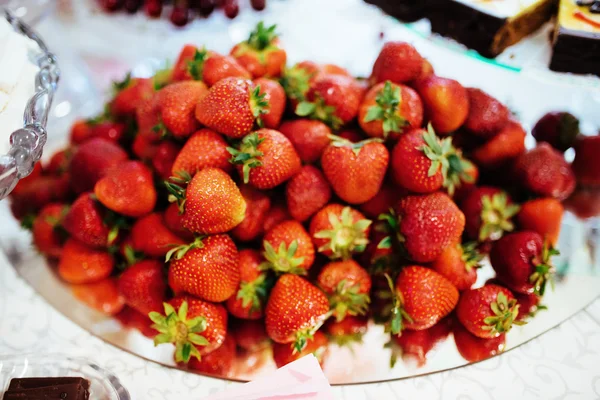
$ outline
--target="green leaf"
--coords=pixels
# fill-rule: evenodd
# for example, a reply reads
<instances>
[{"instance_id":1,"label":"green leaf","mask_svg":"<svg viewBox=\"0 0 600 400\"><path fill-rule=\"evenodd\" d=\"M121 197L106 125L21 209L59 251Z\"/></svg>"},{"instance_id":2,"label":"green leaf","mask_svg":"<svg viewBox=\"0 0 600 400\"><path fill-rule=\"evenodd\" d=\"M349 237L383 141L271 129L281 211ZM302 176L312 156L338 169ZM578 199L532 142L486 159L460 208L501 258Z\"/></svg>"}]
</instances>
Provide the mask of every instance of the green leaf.
<instances>
[{"instance_id":1,"label":"green leaf","mask_svg":"<svg viewBox=\"0 0 600 400\"><path fill-rule=\"evenodd\" d=\"M313 103L303 101L298 104L295 111L298 116L306 117L312 115L315 111L317 106Z\"/></svg>"},{"instance_id":2,"label":"green leaf","mask_svg":"<svg viewBox=\"0 0 600 400\"><path fill-rule=\"evenodd\" d=\"M200 335L193 333L189 333L188 336L188 340L192 343L196 345L203 346L205 346L209 345L209 341L204 337Z\"/></svg>"}]
</instances>

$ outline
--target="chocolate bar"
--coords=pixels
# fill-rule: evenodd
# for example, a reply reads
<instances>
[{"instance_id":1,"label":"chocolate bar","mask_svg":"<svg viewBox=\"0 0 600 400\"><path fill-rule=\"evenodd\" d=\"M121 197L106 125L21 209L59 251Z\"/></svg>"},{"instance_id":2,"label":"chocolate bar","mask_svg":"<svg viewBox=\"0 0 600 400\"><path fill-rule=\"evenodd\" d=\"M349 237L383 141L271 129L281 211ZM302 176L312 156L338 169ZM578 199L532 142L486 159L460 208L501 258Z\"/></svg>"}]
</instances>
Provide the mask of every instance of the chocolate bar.
<instances>
[{"instance_id":1,"label":"chocolate bar","mask_svg":"<svg viewBox=\"0 0 600 400\"><path fill-rule=\"evenodd\" d=\"M556 9L555 0L499 0L495 1L473 0L440 0L433 7L429 15L433 31L442 35L450 37L477 51L485 57L494 57L498 55L508 47L516 43L539 28L545 22L551 18Z\"/></svg>"},{"instance_id":2,"label":"chocolate bar","mask_svg":"<svg viewBox=\"0 0 600 400\"><path fill-rule=\"evenodd\" d=\"M8 390L3 394L3 400L88 400L90 395L89 390L89 381L82 378L72 377L65 377L61 378L16 378L11 380Z\"/></svg>"},{"instance_id":3,"label":"chocolate bar","mask_svg":"<svg viewBox=\"0 0 600 400\"><path fill-rule=\"evenodd\" d=\"M431 6L435 0L365 0L366 2L377 6L384 12L402 21L408 22L412 22L420 19L426 17Z\"/></svg>"},{"instance_id":4,"label":"chocolate bar","mask_svg":"<svg viewBox=\"0 0 600 400\"><path fill-rule=\"evenodd\" d=\"M561 0L559 10L557 25L553 40L553 53L549 69L560 72L568 72L600 75L600 2L596 1L591 3L581 2L574 0Z\"/></svg>"}]
</instances>

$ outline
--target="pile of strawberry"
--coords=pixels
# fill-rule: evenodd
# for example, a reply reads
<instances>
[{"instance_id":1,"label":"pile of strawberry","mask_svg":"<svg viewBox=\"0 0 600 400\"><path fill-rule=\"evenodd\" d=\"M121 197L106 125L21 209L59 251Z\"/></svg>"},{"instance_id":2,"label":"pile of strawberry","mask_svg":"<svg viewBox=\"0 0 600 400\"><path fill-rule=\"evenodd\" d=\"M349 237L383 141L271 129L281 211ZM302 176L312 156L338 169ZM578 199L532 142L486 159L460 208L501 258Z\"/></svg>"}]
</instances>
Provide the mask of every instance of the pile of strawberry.
<instances>
[{"instance_id":1,"label":"pile of strawberry","mask_svg":"<svg viewBox=\"0 0 600 400\"><path fill-rule=\"evenodd\" d=\"M12 212L32 229L36 249L56 262L58 276L72 285L76 297L154 338L156 344L173 343L177 362L207 373L232 375L235 354L272 354L278 367L310 352L324 358L329 341L344 343L360 339L370 319L386 325L395 345L422 361L433 344L452 330L461 353L470 361L500 352L509 329L534 313L553 274L551 259L560 228L564 200L575 188L574 174L562 154L546 143L526 152L525 131L503 104L485 92L434 74L432 67L409 43L385 43L368 79L356 79L340 66L305 61L286 68L286 54L272 28L260 23L247 41L237 44L228 56L190 45L184 47L173 68L146 79L129 77L115 86L114 96L101 116L74 124L69 144L16 188L12 196ZM487 254L498 277L473 290L482 258Z\"/></svg>"}]
</instances>

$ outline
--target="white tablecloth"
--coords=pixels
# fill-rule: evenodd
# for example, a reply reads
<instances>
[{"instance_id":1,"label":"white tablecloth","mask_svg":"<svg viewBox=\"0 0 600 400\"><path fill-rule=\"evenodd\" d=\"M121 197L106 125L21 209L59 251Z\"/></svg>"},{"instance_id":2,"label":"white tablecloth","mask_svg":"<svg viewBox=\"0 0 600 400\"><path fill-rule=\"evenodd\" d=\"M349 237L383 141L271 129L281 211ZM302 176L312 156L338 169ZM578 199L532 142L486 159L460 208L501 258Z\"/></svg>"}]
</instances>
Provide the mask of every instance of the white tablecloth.
<instances>
[{"instance_id":1,"label":"white tablecloth","mask_svg":"<svg viewBox=\"0 0 600 400\"><path fill-rule=\"evenodd\" d=\"M542 336L501 356L473 365L455 370L389 383L334 388L336 399L442 399L446 400L459 399L600 399L600 300L597 301L561 325ZM89 334L52 308L17 275L4 256L0 253L0 356L34 353L39 354L61 354L84 357L109 369L119 377L134 399L152 400L157 399L176 400L199 399L235 384L163 367L120 350Z\"/></svg>"}]
</instances>

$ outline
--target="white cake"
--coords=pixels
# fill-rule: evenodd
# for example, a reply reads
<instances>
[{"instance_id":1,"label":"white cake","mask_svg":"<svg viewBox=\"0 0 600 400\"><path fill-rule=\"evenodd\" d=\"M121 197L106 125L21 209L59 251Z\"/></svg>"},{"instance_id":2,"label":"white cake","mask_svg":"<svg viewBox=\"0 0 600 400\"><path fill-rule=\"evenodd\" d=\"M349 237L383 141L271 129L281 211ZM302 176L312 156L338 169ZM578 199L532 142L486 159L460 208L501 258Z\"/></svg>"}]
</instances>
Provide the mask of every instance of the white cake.
<instances>
[{"instance_id":1,"label":"white cake","mask_svg":"<svg viewBox=\"0 0 600 400\"><path fill-rule=\"evenodd\" d=\"M0 17L0 155L5 154L9 148L9 140L11 133L23 126L23 112L28 101L35 92L35 78L39 69L35 61L40 49L34 41L16 32L10 24L4 19Z\"/></svg>"}]
</instances>

